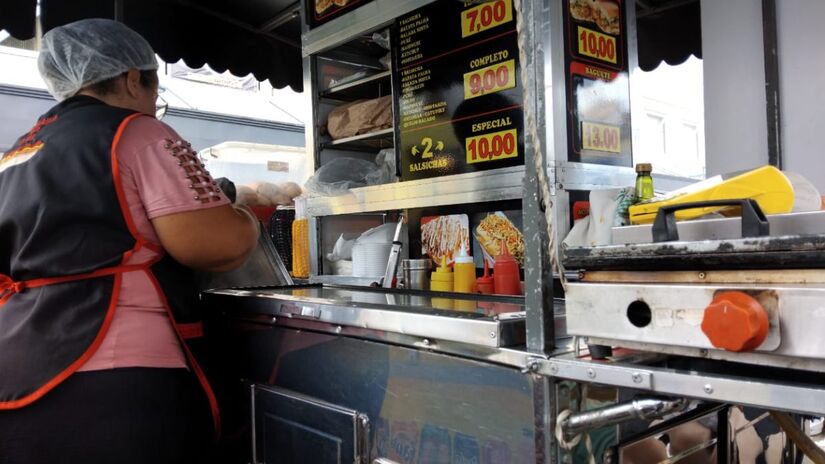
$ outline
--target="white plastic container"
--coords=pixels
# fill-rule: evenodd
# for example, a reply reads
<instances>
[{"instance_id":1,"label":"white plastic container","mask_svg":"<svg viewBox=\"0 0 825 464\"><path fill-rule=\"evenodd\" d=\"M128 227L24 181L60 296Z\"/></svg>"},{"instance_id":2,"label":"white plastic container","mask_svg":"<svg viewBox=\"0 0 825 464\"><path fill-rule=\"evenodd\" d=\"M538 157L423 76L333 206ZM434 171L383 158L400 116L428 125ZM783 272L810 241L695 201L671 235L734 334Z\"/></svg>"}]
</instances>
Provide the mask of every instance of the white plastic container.
<instances>
[{"instance_id":1,"label":"white plastic container","mask_svg":"<svg viewBox=\"0 0 825 464\"><path fill-rule=\"evenodd\" d=\"M352 275L358 277L371 277L380 278L384 275L392 246L392 243L357 242L353 247L352 254Z\"/></svg>"}]
</instances>

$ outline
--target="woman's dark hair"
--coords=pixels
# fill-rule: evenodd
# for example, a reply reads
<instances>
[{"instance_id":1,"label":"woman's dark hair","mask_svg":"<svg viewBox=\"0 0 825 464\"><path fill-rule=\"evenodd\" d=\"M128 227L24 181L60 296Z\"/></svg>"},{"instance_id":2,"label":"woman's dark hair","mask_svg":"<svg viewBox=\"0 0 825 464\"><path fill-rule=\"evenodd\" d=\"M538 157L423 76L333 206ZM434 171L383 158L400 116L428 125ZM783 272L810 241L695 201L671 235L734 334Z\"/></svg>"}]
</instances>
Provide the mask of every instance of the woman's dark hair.
<instances>
[{"instance_id":1,"label":"woman's dark hair","mask_svg":"<svg viewBox=\"0 0 825 464\"><path fill-rule=\"evenodd\" d=\"M116 88L116 82L128 73L124 73L122 74L94 84L84 87L83 90L87 90L101 96L110 94L114 92ZM155 70L140 70L140 84L146 88L151 88L157 81L157 75Z\"/></svg>"}]
</instances>

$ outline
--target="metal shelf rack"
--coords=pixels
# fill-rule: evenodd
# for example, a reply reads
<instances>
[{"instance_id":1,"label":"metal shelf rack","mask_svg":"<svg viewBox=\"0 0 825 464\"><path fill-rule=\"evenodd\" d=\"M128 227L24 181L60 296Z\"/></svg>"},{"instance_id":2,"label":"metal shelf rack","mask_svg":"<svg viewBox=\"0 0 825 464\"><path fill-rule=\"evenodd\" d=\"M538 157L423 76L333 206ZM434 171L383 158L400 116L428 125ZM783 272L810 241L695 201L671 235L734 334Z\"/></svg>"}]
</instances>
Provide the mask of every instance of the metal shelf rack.
<instances>
[{"instance_id":1,"label":"metal shelf rack","mask_svg":"<svg viewBox=\"0 0 825 464\"><path fill-rule=\"evenodd\" d=\"M369 149L377 151L384 148L390 148L394 146L393 140L394 132L393 127L365 134L356 135L354 136L320 143L321 149L334 147L340 149L360 150Z\"/></svg>"},{"instance_id":2,"label":"metal shelf rack","mask_svg":"<svg viewBox=\"0 0 825 464\"><path fill-rule=\"evenodd\" d=\"M368 75L362 78L349 82L331 87L321 92L320 95L323 98L337 100L348 101L366 98L379 94L383 85L389 88L391 75L391 69L374 74Z\"/></svg>"}]
</instances>

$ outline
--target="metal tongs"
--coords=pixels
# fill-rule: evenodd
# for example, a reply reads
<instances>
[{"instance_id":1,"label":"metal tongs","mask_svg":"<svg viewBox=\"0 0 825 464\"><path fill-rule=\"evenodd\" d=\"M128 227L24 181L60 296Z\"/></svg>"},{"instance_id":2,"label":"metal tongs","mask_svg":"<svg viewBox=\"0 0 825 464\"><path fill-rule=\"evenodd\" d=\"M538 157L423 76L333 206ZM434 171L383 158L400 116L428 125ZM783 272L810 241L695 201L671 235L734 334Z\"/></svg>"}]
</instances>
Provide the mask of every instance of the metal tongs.
<instances>
[{"instance_id":1,"label":"metal tongs","mask_svg":"<svg viewBox=\"0 0 825 464\"><path fill-rule=\"evenodd\" d=\"M398 265L400 252L403 244L400 240L404 219L403 213L400 213L392 244L392 247L389 256L386 270L383 278L379 283L382 288L393 288L393 281L396 274Z\"/></svg>"}]
</instances>

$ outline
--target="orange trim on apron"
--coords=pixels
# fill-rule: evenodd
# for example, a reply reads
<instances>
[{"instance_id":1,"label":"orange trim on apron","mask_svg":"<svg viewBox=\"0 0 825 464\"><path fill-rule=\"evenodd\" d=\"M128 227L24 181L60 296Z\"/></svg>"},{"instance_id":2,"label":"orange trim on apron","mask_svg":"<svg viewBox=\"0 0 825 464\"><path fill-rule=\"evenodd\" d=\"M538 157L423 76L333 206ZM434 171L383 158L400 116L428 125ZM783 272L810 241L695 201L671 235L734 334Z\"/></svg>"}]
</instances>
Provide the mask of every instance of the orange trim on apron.
<instances>
[{"instance_id":1,"label":"orange trim on apron","mask_svg":"<svg viewBox=\"0 0 825 464\"><path fill-rule=\"evenodd\" d=\"M0 402L0 410L16 409L29 405L42 397L75 372L88 361L101 345L107 333L112 321L117 303L121 286L122 273L132 270L139 270L151 264L148 263L136 266L121 265L102 269L90 273L51 278L44 278L15 282L10 277L0 274L0 290L3 294L0 298L0 309L13 295L21 292L28 288L36 288L61 283L83 280L110 275L114 275L114 281L112 293L107 311L102 324L94 340L82 355L57 375L31 393L21 398L12 401ZM131 251L124 254L122 262L126 262L132 254Z\"/></svg>"},{"instance_id":2,"label":"orange trim on apron","mask_svg":"<svg viewBox=\"0 0 825 464\"><path fill-rule=\"evenodd\" d=\"M0 308L4 305L10 297L27 289L37 288L57 284L84 280L113 275L125 272L139 271L147 269L152 263L134 265L120 265L101 269L87 273L65 276L33 279L25 281L15 281L6 275L0 273Z\"/></svg>"},{"instance_id":3,"label":"orange trim on apron","mask_svg":"<svg viewBox=\"0 0 825 464\"><path fill-rule=\"evenodd\" d=\"M186 344L185 339L201 337L203 333L202 324L178 324L175 320L165 294L159 283L150 268L146 266L143 270L149 278L153 285L166 310L167 314L189 363L206 395L211 409L216 440L220 437L221 429L220 413L216 397L204 373ZM157 253L162 257L165 252L163 248L151 242L139 234L129 209L121 179L117 153L117 147L127 124L143 114L138 113L130 116L125 119L115 136L111 152L111 166L114 184L122 214L130 232L137 242L136 251L144 246Z\"/></svg>"},{"instance_id":4,"label":"orange trim on apron","mask_svg":"<svg viewBox=\"0 0 825 464\"><path fill-rule=\"evenodd\" d=\"M188 337L184 334L186 326L191 324L177 324L174 320L171 308L165 295L156 277L148 268L145 273L152 283L161 299L167 314L173 326L178 337L183 350L207 397L212 413L216 441L220 438L221 432L221 425L220 412L216 397L206 376L185 341Z\"/></svg>"}]
</instances>

